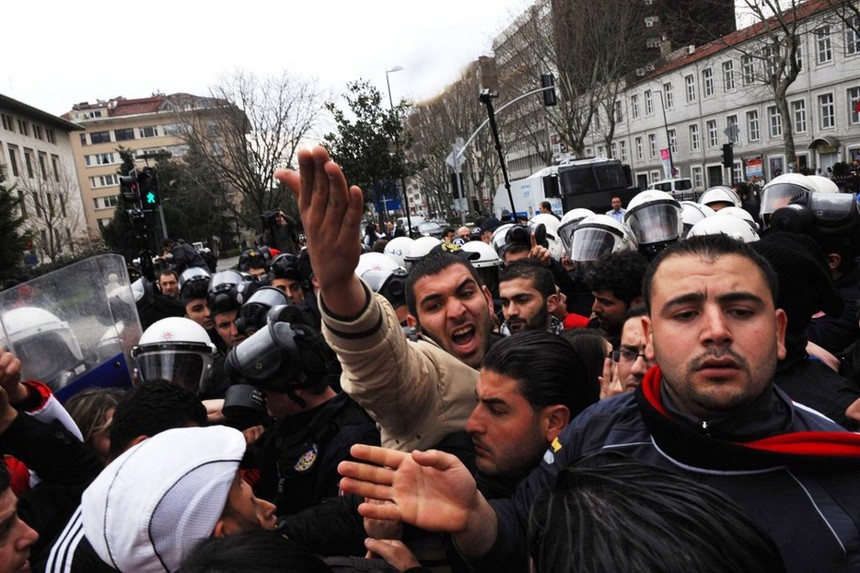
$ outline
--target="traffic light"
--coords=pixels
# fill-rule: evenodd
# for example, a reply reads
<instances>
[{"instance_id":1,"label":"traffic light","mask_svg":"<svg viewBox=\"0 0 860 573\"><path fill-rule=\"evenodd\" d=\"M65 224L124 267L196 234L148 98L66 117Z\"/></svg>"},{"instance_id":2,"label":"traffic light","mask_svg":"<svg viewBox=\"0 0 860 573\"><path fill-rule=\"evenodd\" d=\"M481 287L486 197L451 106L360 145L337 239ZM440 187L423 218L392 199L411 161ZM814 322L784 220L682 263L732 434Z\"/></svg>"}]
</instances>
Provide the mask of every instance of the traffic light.
<instances>
[{"instance_id":1,"label":"traffic light","mask_svg":"<svg viewBox=\"0 0 860 573\"><path fill-rule=\"evenodd\" d=\"M722 165L728 168L732 168L734 163L733 158L733 146L731 143L727 143L722 146Z\"/></svg>"},{"instance_id":2,"label":"traffic light","mask_svg":"<svg viewBox=\"0 0 860 573\"><path fill-rule=\"evenodd\" d=\"M144 167L138 175L138 181L140 192L140 196L142 203L144 209L151 209L159 205L161 201L160 196L160 191L157 179L156 169L150 167Z\"/></svg>"},{"instance_id":3,"label":"traffic light","mask_svg":"<svg viewBox=\"0 0 860 573\"><path fill-rule=\"evenodd\" d=\"M545 89L542 93L545 107L555 106L557 102L556 98L556 94L554 86L554 76L551 74L541 74L541 88L552 88L550 89Z\"/></svg>"},{"instance_id":4,"label":"traffic light","mask_svg":"<svg viewBox=\"0 0 860 573\"><path fill-rule=\"evenodd\" d=\"M132 169L126 176L119 176L121 194L125 202L130 203L136 203L140 200L138 177L138 173L136 169Z\"/></svg>"}]
</instances>

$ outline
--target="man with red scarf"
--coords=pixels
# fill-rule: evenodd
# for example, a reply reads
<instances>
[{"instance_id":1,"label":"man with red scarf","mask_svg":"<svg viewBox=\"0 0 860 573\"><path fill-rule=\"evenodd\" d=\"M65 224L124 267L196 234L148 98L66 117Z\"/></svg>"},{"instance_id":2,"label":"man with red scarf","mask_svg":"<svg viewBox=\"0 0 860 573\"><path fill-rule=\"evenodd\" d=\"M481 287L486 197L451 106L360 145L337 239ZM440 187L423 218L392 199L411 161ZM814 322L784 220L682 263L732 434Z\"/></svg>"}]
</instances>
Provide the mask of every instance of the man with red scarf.
<instances>
[{"instance_id":1,"label":"man with red scarf","mask_svg":"<svg viewBox=\"0 0 860 573\"><path fill-rule=\"evenodd\" d=\"M626 453L636 459L683 474L724 493L741 506L775 541L789 571L860 570L860 481L860 436L850 433L812 409L793 402L772 383L777 360L785 355L786 314L776 307L777 278L767 262L743 244L723 235L692 238L661 253L652 263L645 277L643 293L650 314L642 319L648 360L657 360L636 392L599 402L574 420L511 499L488 502L477 493L454 458L440 452L395 453L387 450L355 447L352 455L385 467L354 463L341 464L343 490L393 500L394 504L361 507L364 516L398 518L425 528L451 532L459 550L479 568L525 563L525 530L531 504L538 492L552 487L559 472L583 456L604 449Z\"/></svg>"}]
</instances>

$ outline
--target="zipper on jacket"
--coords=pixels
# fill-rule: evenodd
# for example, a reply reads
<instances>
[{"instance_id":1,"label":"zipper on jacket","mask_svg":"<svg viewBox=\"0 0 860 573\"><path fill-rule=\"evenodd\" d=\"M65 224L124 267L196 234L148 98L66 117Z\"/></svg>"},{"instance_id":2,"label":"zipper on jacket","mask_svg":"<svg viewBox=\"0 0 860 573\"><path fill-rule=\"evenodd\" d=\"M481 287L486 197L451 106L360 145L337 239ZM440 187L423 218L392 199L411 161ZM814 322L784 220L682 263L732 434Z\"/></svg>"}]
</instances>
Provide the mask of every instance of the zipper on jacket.
<instances>
[{"instance_id":1,"label":"zipper on jacket","mask_svg":"<svg viewBox=\"0 0 860 573\"><path fill-rule=\"evenodd\" d=\"M701 428L703 432L706 436L710 436L709 426L707 421L703 420L702 422L701 420Z\"/></svg>"}]
</instances>

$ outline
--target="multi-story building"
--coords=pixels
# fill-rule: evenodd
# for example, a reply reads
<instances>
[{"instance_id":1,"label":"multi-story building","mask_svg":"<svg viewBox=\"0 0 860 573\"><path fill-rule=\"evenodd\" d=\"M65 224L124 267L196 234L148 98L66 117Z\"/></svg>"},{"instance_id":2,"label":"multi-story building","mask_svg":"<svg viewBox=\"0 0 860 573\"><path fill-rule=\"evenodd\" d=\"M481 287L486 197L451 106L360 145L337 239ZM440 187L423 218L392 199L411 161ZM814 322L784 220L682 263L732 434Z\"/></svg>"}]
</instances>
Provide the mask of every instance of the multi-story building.
<instances>
[{"instance_id":1,"label":"multi-story building","mask_svg":"<svg viewBox=\"0 0 860 573\"><path fill-rule=\"evenodd\" d=\"M25 220L25 227L32 237L31 255L35 255L39 262L50 262L60 255L72 253L87 240L87 229L78 181L72 144L73 134L84 129L75 124L6 96L0 94L0 163L4 167L6 187L14 189L18 196L20 208Z\"/></svg>"},{"instance_id":2,"label":"multi-story building","mask_svg":"<svg viewBox=\"0 0 860 573\"><path fill-rule=\"evenodd\" d=\"M158 94L147 98L128 99L120 97L105 101L100 100L93 104L85 102L74 105L64 117L85 129L72 142L89 233L96 238L100 232L112 219L116 208L121 202L118 172L123 160L117 150L121 147L133 152L137 166L154 165L154 158L167 151L173 157L182 157L186 151L186 146L181 136L186 126L200 121L194 114L209 108L215 108L218 100L181 93L169 95Z\"/></svg>"},{"instance_id":3,"label":"multi-story building","mask_svg":"<svg viewBox=\"0 0 860 573\"><path fill-rule=\"evenodd\" d=\"M810 0L800 6L797 16L801 71L787 92L796 153L796 157L785 157L784 128L770 87L764 83L775 60L766 57L761 25L740 30L701 47L682 51L679 57L634 80L619 97L624 114L608 149L600 132L593 133L594 144L586 149L586 154L614 156L630 164L639 186L667 177L663 156L669 155L679 177L690 177L697 189L741 179L769 179L789 170L808 169L825 174L836 161L849 162L860 155L860 38L856 26L849 26L834 16L827 0ZM723 144L733 143L733 167L730 174L721 165Z\"/></svg>"}]
</instances>

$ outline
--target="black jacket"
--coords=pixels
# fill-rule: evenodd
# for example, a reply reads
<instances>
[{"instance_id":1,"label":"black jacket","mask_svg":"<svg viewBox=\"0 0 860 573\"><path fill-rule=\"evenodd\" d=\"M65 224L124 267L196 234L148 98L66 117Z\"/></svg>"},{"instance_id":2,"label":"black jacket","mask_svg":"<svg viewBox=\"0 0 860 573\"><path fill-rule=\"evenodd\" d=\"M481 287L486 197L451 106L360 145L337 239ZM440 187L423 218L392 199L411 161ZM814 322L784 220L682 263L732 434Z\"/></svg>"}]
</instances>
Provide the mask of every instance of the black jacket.
<instances>
[{"instance_id":1,"label":"black jacket","mask_svg":"<svg viewBox=\"0 0 860 573\"><path fill-rule=\"evenodd\" d=\"M324 498L337 495L339 479L337 465L349 457L349 448L356 443L379 445L380 439L376 425L367 413L345 393L340 393L324 404L312 410L277 420L253 446L253 457L260 470L260 477L255 486L256 495L277 504L277 515L294 513L319 502Z\"/></svg>"}]
</instances>

